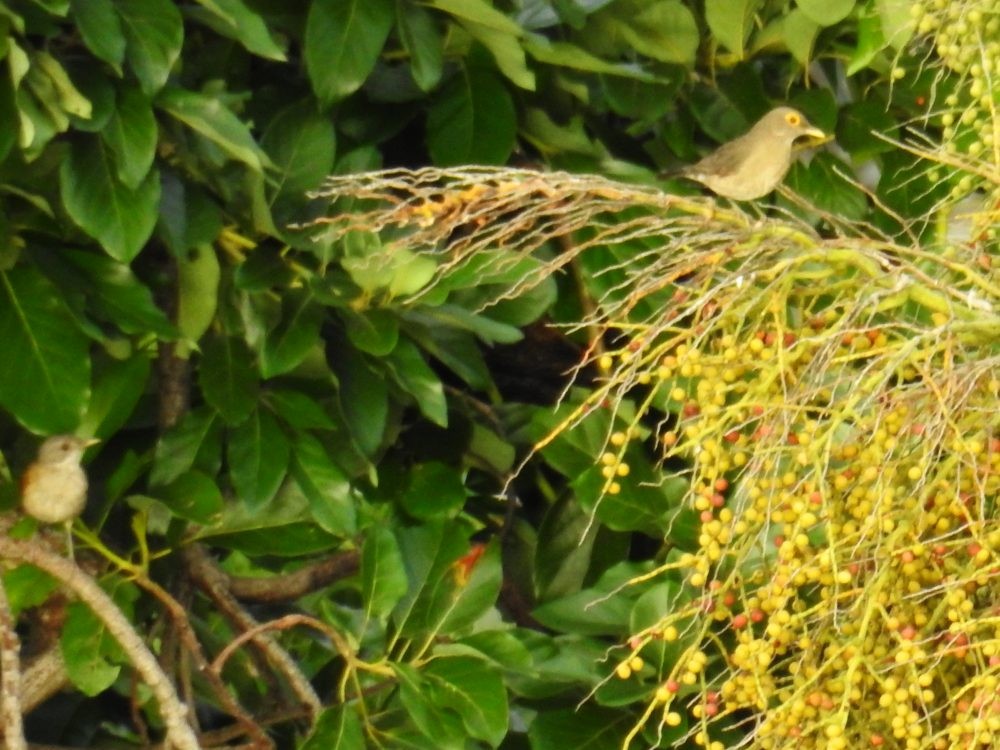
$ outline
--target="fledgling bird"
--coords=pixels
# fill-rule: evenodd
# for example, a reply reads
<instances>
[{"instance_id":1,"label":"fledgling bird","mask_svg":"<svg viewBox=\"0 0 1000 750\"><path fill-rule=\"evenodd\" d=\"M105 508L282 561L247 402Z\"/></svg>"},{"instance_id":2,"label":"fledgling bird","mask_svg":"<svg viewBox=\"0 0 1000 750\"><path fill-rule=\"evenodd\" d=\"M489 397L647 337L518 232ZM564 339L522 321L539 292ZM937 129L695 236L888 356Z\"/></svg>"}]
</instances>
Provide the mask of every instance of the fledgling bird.
<instances>
[{"instance_id":1,"label":"fledgling bird","mask_svg":"<svg viewBox=\"0 0 1000 750\"><path fill-rule=\"evenodd\" d=\"M735 200L753 200L767 195L782 182L792 163L794 142L801 137L827 139L826 133L810 124L803 114L792 108L783 106L772 110L761 118L748 132L725 144L698 162L680 170L679 175L703 184L718 195Z\"/></svg>"},{"instance_id":2,"label":"fledgling bird","mask_svg":"<svg viewBox=\"0 0 1000 750\"><path fill-rule=\"evenodd\" d=\"M22 507L25 513L44 523L68 525L82 513L86 503L88 484L87 476L81 464L83 454L87 447L98 442L94 439L85 439L70 435L58 435L46 439L40 446L36 460L28 466L21 478L21 491Z\"/></svg>"}]
</instances>

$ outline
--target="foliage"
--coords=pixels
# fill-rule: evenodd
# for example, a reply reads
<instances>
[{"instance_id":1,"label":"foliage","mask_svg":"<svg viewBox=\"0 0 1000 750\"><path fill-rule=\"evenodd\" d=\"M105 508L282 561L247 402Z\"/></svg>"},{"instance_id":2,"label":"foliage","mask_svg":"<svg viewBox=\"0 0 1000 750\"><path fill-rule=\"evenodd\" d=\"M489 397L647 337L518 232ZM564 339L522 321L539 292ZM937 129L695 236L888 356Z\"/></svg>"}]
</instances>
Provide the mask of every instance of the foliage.
<instances>
[{"instance_id":1,"label":"foliage","mask_svg":"<svg viewBox=\"0 0 1000 750\"><path fill-rule=\"evenodd\" d=\"M485 0L195 0L5 0L0 3L0 191L0 336L10 363L0 371L1 496L10 509L37 436L73 431L103 439L87 458L92 491L74 554L167 670L196 717L202 747L238 741L316 748L606 747L761 742L835 748L858 737L828 729L862 711L887 722L869 729L897 747L935 747L941 741L989 744L981 698L998 674L984 610L996 583L996 336L995 212L975 197L971 229L958 233L952 199L997 189L996 8L974 3L914 7L900 0L777 3L751 0L490 3ZM133 676L139 652L81 591L44 551L63 537L41 530L25 545L6 539L3 554L24 564L3 576L14 615L27 624L26 710L67 684L76 689L27 716L32 740L93 745L183 743L169 683ZM796 165L776 203L782 219L766 222L652 177L733 136L782 99L837 136L838 148ZM382 167L500 165L513 158L627 179L634 187L596 178L483 169L367 172ZM943 36L953 8L981 37ZM892 653L899 675L857 668ZM929 663L904 697L887 686ZM9 514L12 537L31 537L31 524ZM871 590L841 578L868 568ZM831 686L821 659L850 676ZM896 466L896 475L867 477L880 460ZM561 325L566 335L542 335L539 320ZM860 634L837 624L860 611ZM56 653L65 665L34 682ZM923 726L916 745L895 731ZM52 576L82 600L67 604Z\"/></svg>"}]
</instances>

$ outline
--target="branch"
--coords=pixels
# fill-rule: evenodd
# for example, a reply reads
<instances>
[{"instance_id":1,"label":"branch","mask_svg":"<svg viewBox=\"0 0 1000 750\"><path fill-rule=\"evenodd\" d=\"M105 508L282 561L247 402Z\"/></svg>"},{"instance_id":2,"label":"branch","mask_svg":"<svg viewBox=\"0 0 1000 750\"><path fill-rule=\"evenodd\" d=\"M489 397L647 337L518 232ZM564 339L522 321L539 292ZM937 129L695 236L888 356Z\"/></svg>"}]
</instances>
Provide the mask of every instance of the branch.
<instances>
[{"instance_id":1,"label":"branch","mask_svg":"<svg viewBox=\"0 0 1000 750\"><path fill-rule=\"evenodd\" d=\"M128 620L96 582L71 562L27 542L0 537L0 557L28 563L37 567L58 580L90 608L120 645L136 669L150 688L158 703L165 726L168 743L179 750L200 750L198 740L187 720L187 708L181 703L168 678L151 652Z\"/></svg>"}]
</instances>

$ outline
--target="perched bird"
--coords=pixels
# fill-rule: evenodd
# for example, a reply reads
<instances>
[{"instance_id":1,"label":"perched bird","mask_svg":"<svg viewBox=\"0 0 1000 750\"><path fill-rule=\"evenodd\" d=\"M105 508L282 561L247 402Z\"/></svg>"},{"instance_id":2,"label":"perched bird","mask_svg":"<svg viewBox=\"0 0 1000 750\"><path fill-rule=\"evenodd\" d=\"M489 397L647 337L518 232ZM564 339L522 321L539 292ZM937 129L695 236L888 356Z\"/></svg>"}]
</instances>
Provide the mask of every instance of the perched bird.
<instances>
[{"instance_id":1,"label":"perched bird","mask_svg":"<svg viewBox=\"0 0 1000 750\"><path fill-rule=\"evenodd\" d=\"M794 142L801 137L825 139L826 134L809 123L805 116L793 108L779 106L766 114L745 134L725 144L695 164L681 169L679 175L703 184L720 196L736 200L751 200L762 197L776 188L783 179L792 163Z\"/></svg>"},{"instance_id":2,"label":"perched bird","mask_svg":"<svg viewBox=\"0 0 1000 750\"><path fill-rule=\"evenodd\" d=\"M37 459L27 467L21 479L22 506L25 513L44 523L62 523L68 525L81 514L86 503L88 480L81 461L85 449L99 441L92 439L85 439L70 435L58 435L46 439L40 446Z\"/></svg>"}]
</instances>

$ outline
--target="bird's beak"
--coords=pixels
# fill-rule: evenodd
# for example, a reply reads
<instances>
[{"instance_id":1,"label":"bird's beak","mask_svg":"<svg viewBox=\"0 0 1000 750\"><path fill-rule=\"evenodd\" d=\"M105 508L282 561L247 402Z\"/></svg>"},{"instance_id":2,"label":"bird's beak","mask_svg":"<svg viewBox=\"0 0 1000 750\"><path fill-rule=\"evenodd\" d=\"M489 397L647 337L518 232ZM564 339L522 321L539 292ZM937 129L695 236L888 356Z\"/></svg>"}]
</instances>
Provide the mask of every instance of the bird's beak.
<instances>
[{"instance_id":1,"label":"bird's beak","mask_svg":"<svg viewBox=\"0 0 1000 750\"><path fill-rule=\"evenodd\" d=\"M91 447L100 443L102 441L98 438L90 438L83 441L83 447L87 448Z\"/></svg>"},{"instance_id":2,"label":"bird's beak","mask_svg":"<svg viewBox=\"0 0 1000 750\"><path fill-rule=\"evenodd\" d=\"M833 136L827 134L823 131L811 125L810 127L803 130L801 135L815 140L819 142L826 142L833 140Z\"/></svg>"}]
</instances>

